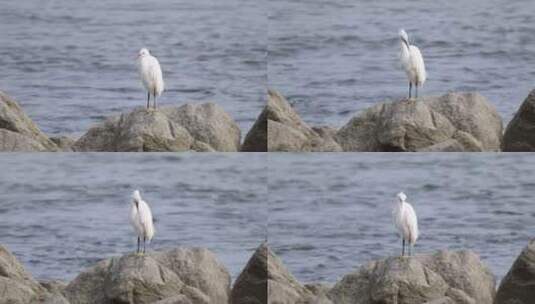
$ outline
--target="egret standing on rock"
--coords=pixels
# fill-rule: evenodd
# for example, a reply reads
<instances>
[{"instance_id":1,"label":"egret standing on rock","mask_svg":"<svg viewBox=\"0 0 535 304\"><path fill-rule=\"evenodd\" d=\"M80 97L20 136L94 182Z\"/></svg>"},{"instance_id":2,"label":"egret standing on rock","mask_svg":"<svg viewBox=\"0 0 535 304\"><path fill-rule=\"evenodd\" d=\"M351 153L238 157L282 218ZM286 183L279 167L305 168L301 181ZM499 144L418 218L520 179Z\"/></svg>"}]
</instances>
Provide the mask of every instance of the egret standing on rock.
<instances>
[{"instance_id":1,"label":"egret standing on rock","mask_svg":"<svg viewBox=\"0 0 535 304\"><path fill-rule=\"evenodd\" d=\"M150 102L150 97L152 94L154 101L153 107L156 108L156 97L160 96L164 89L164 84L162 72L160 65L156 57L151 55L148 49L142 48L139 52L137 58L140 76L142 81L143 85L148 92L147 99L147 109L149 108Z\"/></svg>"},{"instance_id":2,"label":"egret standing on rock","mask_svg":"<svg viewBox=\"0 0 535 304\"><path fill-rule=\"evenodd\" d=\"M406 255L405 254L405 243L408 242L408 249L409 257L411 254L411 248L415 243L418 237L418 230L417 217L415 212L412 206L406 201L407 197L403 192L397 194L398 201L396 202L392 213L394 225L402 239L402 256Z\"/></svg>"},{"instance_id":3,"label":"egret standing on rock","mask_svg":"<svg viewBox=\"0 0 535 304\"><path fill-rule=\"evenodd\" d=\"M412 96L411 95L412 87L414 84L416 91L416 99L418 96L418 86L422 87L426 80L426 71L424 61L421 53L418 47L409 44L408 35L402 28L399 33L401 41L401 49L400 58L401 64L406 74L409 81L409 100Z\"/></svg>"},{"instance_id":4,"label":"egret standing on rock","mask_svg":"<svg viewBox=\"0 0 535 304\"><path fill-rule=\"evenodd\" d=\"M130 222L138 236L137 245L137 249L136 253L140 253L140 246L141 238L143 241L143 253L145 253L145 247L146 241L150 242L154 235L153 217L149 205L141 198L139 190L135 190L132 195L132 198L130 214Z\"/></svg>"}]
</instances>

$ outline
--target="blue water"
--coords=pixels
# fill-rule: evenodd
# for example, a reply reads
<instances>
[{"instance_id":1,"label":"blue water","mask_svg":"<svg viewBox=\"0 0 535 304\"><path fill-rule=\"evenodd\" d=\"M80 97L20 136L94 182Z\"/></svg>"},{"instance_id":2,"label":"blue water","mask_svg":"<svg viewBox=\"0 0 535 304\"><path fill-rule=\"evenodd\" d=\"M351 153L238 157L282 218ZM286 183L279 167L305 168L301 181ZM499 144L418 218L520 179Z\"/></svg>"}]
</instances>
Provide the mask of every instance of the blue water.
<instances>
[{"instance_id":1,"label":"blue water","mask_svg":"<svg viewBox=\"0 0 535 304\"><path fill-rule=\"evenodd\" d=\"M349 154L328 153L324 154L270 154L268 181L269 185L269 241L273 249L297 278L304 282L333 282L371 260L401 254L401 242L392 224L391 212L397 192L404 191L418 214L420 237L415 248L417 254L430 253L440 249L472 249L478 254L499 280L506 274L515 259L531 238L535 237L535 185L533 178L535 159L531 154L377 154L370 153Z\"/></svg>"},{"instance_id":2,"label":"blue water","mask_svg":"<svg viewBox=\"0 0 535 304\"><path fill-rule=\"evenodd\" d=\"M134 189L140 189L143 197L151 206L155 220L156 231L150 250L161 250L180 246L193 247L204 247L214 252L235 279L257 247L266 237L267 213L266 156L259 154L214 154L210 155L188 154L99 154L0 154L0 244L8 247L34 276L40 279L59 279L67 281L73 278L82 270L105 258L135 251L137 239L129 222L130 195Z\"/></svg>"},{"instance_id":3,"label":"blue water","mask_svg":"<svg viewBox=\"0 0 535 304\"><path fill-rule=\"evenodd\" d=\"M168 0L143 1L139 0L83 1L55 0L19 0L3 2L0 12L0 65L2 69L0 76L0 89L15 98L43 131L50 134L81 135L93 124L108 116L118 114L146 104L146 94L139 79L135 59L140 48L147 46L160 61L167 89L159 99L159 105L180 105L186 102L198 103L212 101L223 107L238 123L245 135L265 104L267 22L266 5L261 1L227 0L172 1Z\"/></svg>"},{"instance_id":4,"label":"blue water","mask_svg":"<svg viewBox=\"0 0 535 304\"><path fill-rule=\"evenodd\" d=\"M419 95L442 95L450 91L478 91L494 104L506 124L533 87L535 59L535 37L532 32L535 27L535 2L527 0L413 1L298 0L294 1L274 0L270 2L268 57L268 84L288 97L304 120L313 125L328 125L340 127L358 112L382 101L401 98L408 94L408 85L405 74L399 67L398 59L399 47L398 30L405 27L411 41L420 48L423 54L429 78Z\"/></svg>"}]
</instances>

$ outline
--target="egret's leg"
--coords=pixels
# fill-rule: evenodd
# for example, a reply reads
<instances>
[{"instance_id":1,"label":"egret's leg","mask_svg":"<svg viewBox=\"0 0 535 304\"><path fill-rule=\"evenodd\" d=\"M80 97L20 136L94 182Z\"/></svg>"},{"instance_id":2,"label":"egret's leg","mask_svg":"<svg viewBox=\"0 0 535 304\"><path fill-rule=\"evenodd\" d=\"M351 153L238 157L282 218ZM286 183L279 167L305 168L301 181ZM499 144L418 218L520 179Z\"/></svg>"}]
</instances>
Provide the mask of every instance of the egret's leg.
<instances>
[{"instance_id":1,"label":"egret's leg","mask_svg":"<svg viewBox=\"0 0 535 304\"><path fill-rule=\"evenodd\" d=\"M405 252L405 241L406 240L402 239L402 256L404 256Z\"/></svg>"},{"instance_id":2,"label":"egret's leg","mask_svg":"<svg viewBox=\"0 0 535 304\"><path fill-rule=\"evenodd\" d=\"M144 236L143 241L143 252L145 255L146 249L146 239Z\"/></svg>"},{"instance_id":3,"label":"egret's leg","mask_svg":"<svg viewBox=\"0 0 535 304\"><path fill-rule=\"evenodd\" d=\"M150 92L148 92L147 99L147 109L149 109L150 96Z\"/></svg>"},{"instance_id":4,"label":"egret's leg","mask_svg":"<svg viewBox=\"0 0 535 304\"><path fill-rule=\"evenodd\" d=\"M408 245L408 255L411 256L412 254L411 255L411 250L412 246L410 242Z\"/></svg>"},{"instance_id":5,"label":"egret's leg","mask_svg":"<svg viewBox=\"0 0 535 304\"><path fill-rule=\"evenodd\" d=\"M140 238L138 235L137 244L137 249L136 253L139 253L140 249Z\"/></svg>"},{"instance_id":6,"label":"egret's leg","mask_svg":"<svg viewBox=\"0 0 535 304\"><path fill-rule=\"evenodd\" d=\"M154 109L156 109L156 99L157 93L156 95L156 90L154 90L154 95L153 93L154 98L153 96L154 100Z\"/></svg>"},{"instance_id":7,"label":"egret's leg","mask_svg":"<svg viewBox=\"0 0 535 304\"><path fill-rule=\"evenodd\" d=\"M409 82L409 100L411 98L412 84L413 83Z\"/></svg>"},{"instance_id":8,"label":"egret's leg","mask_svg":"<svg viewBox=\"0 0 535 304\"><path fill-rule=\"evenodd\" d=\"M418 97L418 86L416 83L415 88L415 93L417 99Z\"/></svg>"}]
</instances>

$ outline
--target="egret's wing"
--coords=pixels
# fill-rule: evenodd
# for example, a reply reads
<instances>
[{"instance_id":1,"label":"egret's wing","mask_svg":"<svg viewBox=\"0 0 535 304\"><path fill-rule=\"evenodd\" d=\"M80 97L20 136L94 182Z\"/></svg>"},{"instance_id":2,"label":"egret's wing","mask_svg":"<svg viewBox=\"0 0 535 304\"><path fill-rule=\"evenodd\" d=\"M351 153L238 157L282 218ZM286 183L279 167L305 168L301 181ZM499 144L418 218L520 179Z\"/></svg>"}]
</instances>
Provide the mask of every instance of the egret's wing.
<instances>
[{"instance_id":1,"label":"egret's wing","mask_svg":"<svg viewBox=\"0 0 535 304\"><path fill-rule=\"evenodd\" d=\"M162 72L161 67L158 61L155 57L152 57L151 64L150 63L149 73L151 78L154 82L155 88L158 94L161 94L164 88L163 76Z\"/></svg>"},{"instance_id":2,"label":"egret's wing","mask_svg":"<svg viewBox=\"0 0 535 304\"><path fill-rule=\"evenodd\" d=\"M410 49L411 55L410 54L411 65L415 70L416 74L418 78L418 83L422 84L425 82L426 78L426 71L424 62L423 57L418 47L411 45Z\"/></svg>"},{"instance_id":3,"label":"egret's wing","mask_svg":"<svg viewBox=\"0 0 535 304\"><path fill-rule=\"evenodd\" d=\"M419 233L418 228L417 217L415 211L411 205L407 203L405 213L406 213L405 218L405 224L408 228L410 232L411 238L411 242L415 242L418 237Z\"/></svg>"},{"instance_id":4,"label":"egret's wing","mask_svg":"<svg viewBox=\"0 0 535 304\"><path fill-rule=\"evenodd\" d=\"M150 241L152 238L154 234L154 228L152 214L149 206L146 202L142 201L141 201L139 205L140 207L140 217L141 223L144 229L144 237L145 237Z\"/></svg>"}]
</instances>

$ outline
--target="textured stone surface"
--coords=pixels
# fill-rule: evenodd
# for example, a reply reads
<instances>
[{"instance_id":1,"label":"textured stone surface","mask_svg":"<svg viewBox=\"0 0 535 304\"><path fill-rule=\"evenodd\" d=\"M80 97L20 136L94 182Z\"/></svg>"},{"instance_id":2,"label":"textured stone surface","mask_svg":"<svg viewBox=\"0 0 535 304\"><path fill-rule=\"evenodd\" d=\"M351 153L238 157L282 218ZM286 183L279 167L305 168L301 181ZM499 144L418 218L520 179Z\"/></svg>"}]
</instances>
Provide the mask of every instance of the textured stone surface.
<instances>
[{"instance_id":1,"label":"textured stone surface","mask_svg":"<svg viewBox=\"0 0 535 304\"><path fill-rule=\"evenodd\" d=\"M316 131L305 123L298 115L285 98L276 91L270 90L268 97L268 104L265 109L267 118L268 140L268 151L275 151L294 152L301 151L324 152L333 151L341 151L341 148L327 132L321 134Z\"/></svg>"},{"instance_id":2,"label":"textured stone surface","mask_svg":"<svg viewBox=\"0 0 535 304\"><path fill-rule=\"evenodd\" d=\"M502 138L502 121L494 107L482 96L476 93L450 93L440 97L428 97L417 99L405 99L394 102L379 104L364 111L353 118L337 132L335 139L345 151L393 152L402 151L496 151L500 150Z\"/></svg>"},{"instance_id":3,"label":"textured stone surface","mask_svg":"<svg viewBox=\"0 0 535 304\"><path fill-rule=\"evenodd\" d=\"M238 151L240 147L241 132L235 121L220 107L212 103L207 103L198 105L186 104L177 108L173 107L154 109L137 108L129 113L123 114L118 117L111 117L91 128L73 146L74 150L81 151L139 152L144 151L152 152L165 151L183 151L192 150L201 152L210 151L220 151L229 152Z\"/></svg>"},{"instance_id":4,"label":"textured stone surface","mask_svg":"<svg viewBox=\"0 0 535 304\"><path fill-rule=\"evenodd\" d=\"M17 102L4 93L0 91L0 151L19 152L44 151L56 151L58 148L36 125L23 111Z\"/></svg>"},{"instance_id":5,"label":"textured stone surface","mask_svg":"<svg viewBox=\"0 0 535 304\"><path fill-rule=\"evenodd\" d=\"M514 152L531 151L535 151L535 90L532 90L517 111L513 119L509 123L505 131L503 142L503 151Z\"/></svg>"},{"instance_id":6,"label":"textured stone surface","mask_svg":"<svg viewBox=\"0 0 535 304\"><path fill-rule=\"evenodd\" d=\"M231 295L231 304L263 304L267 303L267 287L268 249L265 243L258 247L236 280L233 287Z\"/></svg>"},{"instance_id":7,"label":"textured stone surface","mask_svg":"<svg viewBox=\"0 0 535 304\"><path fill-rule=\"evenodd\" d=\"M523 304L534 303L535 299L535 239L530 241L528 245L517 258L509 271L503 279L498 290L495 303L498 304Z\"/></svg>"},{"instance_id":8,"label":"textured stone surface","mask_svg":"<svg viewBox=\"0 0 535 304\"><path fill-rule=\"evenodd\" d=\"M96 303L104 304L125 303L145 304L165 300L161 303L196 303L227 304L229 299L230 289L230 276L226 269L218 262L213 254L207 250L195 248L191 249L180 248L161 252L154 252L144 256L132 254L101 261L97 265L82 273L67 286L64 292L66 297L71 304Z\"/></svg>"},{"instance_id":9,"label":"textured stone surface","mask_svg":"<svg viewBox=\"0 0 535 304\"><path fill-rule=\"evenodd\" d=\"M430 302L431 303L474 303L489 304L493 303L495 292L495 279L486 266L482 264L478 257L470 251L463 251L455 252L441 251L435 254L412 257L392 257L382 260L371 262L357 271L344 276L328 293L329 298L336 304L353 303L363 304L380 303L413 304Z\"/></svg>"}]
</instances>

